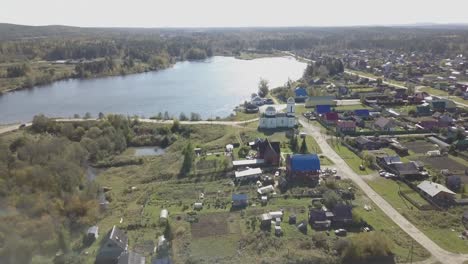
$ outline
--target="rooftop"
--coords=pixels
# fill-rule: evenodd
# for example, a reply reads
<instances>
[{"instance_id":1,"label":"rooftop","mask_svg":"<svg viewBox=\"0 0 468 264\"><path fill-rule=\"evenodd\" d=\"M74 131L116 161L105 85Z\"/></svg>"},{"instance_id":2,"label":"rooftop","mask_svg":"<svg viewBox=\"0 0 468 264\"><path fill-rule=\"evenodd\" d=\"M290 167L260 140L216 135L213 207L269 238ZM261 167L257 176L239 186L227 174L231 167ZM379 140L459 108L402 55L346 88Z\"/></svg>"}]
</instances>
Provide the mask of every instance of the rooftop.
<instances>
[{"instance_id":1,"label":"rooftop","mask_svg":"<svg viewBox=\"0 0 468 264\"><path fill-rule=\"evenodd\" d=\"M422 181L417 187L426 193L430 196L433 197L440 193L441 192L449 193L450 194L455 195L455 193L444 186L440 184L428 181Z\"/></svg>"}]
</instances>

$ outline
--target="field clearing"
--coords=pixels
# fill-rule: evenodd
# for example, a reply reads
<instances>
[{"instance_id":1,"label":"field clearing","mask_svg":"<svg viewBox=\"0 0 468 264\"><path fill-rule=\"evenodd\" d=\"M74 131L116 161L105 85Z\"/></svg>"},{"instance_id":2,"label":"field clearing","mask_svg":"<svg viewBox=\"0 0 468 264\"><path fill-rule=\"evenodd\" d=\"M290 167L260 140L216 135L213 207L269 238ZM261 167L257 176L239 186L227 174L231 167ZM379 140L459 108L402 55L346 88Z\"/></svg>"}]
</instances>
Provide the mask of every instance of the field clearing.
<instances>
[{"instance_id":1,"label":"field clearing","mask_svg":"<svg viewBox=\"0 0 468 264\"><path fill-rule=\"evenodd\" d=\"M464 164L460 162L449 156L444 156L442 157L424 157L420 159L426 164L426 165L438 170L447 169L449 169L453 171L463 171L467 168L466 164Z\"/></svg>"},{"instance_id":2,"label":"field clearing","mask_svg":"<svg viewBox=\"0 0 468 264\"><path fill-rule=\"evenodd\" d=\"M227 222L229 218L229 213L215 213L211 214L206 214L199 217L198 222L192 223L191 228L192 238L200 238L212 236L220 236L225 235L229 233L228 223Z\"/></svg>"},{"instance_id":3,"label":"field clearing","mask_svg":"<svg viewBox=\"0 0 468 264\"><path fill-rule=\"evenodd\" d=\"M404 145L405 146L411 151L417 154L424 154L428 152L429 151L438 149L435 145L429 142L425 141L413 141L411 142L405 142Z\"/></svg>"}]
</instances>

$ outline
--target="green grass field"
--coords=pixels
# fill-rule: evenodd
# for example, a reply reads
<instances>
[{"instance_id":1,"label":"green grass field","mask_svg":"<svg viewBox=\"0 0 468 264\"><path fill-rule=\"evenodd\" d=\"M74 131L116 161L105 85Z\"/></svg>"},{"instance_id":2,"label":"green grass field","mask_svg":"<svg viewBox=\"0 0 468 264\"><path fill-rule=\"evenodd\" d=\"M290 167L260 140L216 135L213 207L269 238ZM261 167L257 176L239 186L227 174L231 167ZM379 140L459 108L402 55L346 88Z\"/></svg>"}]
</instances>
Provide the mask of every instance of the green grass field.
<instances>
[{"instance_id":1,"label":"green grass field","mask_svg":"<svg viewBox=\"0 0 468 264\"><path fill-rule=\"evenodd\" d=\"M363 175L367 175L374 172L375 171L369 168L365 168L365 170L360 170L359 168L362 163L362 159L354 153L344 146L339 143L331 141L332 140L327 140L328 143L347 164L358 174Z\"/></svg>"},{"instance_id":2,"label":"green grass field","mask_svg":"<svg viewBox=\"0 0 468 264\"><path fill-rule=\"evenodd\" d=\"M434 210L428 211L420 211L407 200L398 194L398 189L409 192L413 191L405 184L391 180L381 178L373 180L368 180L367 183L405 217L414 224L430 238L440 246L446 250L457 253L468 253L468 242L457 237L464 228L461 222L461 211L466 210L466 206L449 209L447 212L443 212ZM410 196L418 202L422 204L429 204L420 195L414 192Z\"/></svg>"}]
</instances>

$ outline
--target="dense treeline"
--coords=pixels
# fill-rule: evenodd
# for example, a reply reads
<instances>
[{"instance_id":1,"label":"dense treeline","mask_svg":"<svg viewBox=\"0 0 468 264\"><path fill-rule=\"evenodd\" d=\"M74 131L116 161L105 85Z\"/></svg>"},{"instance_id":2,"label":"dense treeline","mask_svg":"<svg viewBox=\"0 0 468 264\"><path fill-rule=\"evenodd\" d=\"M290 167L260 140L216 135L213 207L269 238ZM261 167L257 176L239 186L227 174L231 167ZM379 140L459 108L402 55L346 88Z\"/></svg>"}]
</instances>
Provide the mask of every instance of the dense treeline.
<instances>
[{"instance_id":1,"label":"dense treeline","mask_svg":"<svg viewBox=\"0 0 468 264\"><path fill-rule=\"evenodd\" d=\"M0 139L0 214L2 218L0 225L0 263L29 263L33 255L40 255L50 256L60 251L66 254L70 252L71 238L81 235L83 230L96 222L98 215L98 202L99 186L86 178L86 169L89 164L102 167L135 164L141 161L115 157L129 146L169 146L180 136L190 136L190 129L182 126L177 121L171 126L157 126L141 123L136 119L115 115L109 115L98 121L74 122L59 123L42 115L34 116L32 126L8 142Z\"/></svg>"},{"instance_id":2,"label":"dense treeline","mask_svg":"<svg viewBox=\"0 0 468 264\"><path fill-rule=\"evenodd\" d=\"M468 32L465 27L426 28L422 27L386 28L373 27L349 28L293 28L211 29L116 29L59 27L31 27L0 24L0 78L11 78L1 82L0 90L23 88L67 78L87 78L100 76L119 75L163 69L180 60L198 60L215 55L238 55L247 50L262 53L281 51L292 51L302 56L308 57L312 54L323 56L350 49L380 49L405 52L418 51L441 57L451 57L458 54L468 55ZM32 63L37 61L63 62L46 66ZM26 72L22 64L30 68ZM328 69L332 76L334 70Z\"/></svg>"},{"instance_id":3,"label":"dense treeline","mask_svg":"<svg viewBox=\"0 0 468 264\"><path fill-rule=\"evenodd\" d=\"M339 59L328 57L326 57L312 63L309 63L304 73L304 78L309 79L307 78L312 78L317 77L326 78L329 76L333 76L344 72L344 67L343 62Z\"/></svg>"}]
</instances>

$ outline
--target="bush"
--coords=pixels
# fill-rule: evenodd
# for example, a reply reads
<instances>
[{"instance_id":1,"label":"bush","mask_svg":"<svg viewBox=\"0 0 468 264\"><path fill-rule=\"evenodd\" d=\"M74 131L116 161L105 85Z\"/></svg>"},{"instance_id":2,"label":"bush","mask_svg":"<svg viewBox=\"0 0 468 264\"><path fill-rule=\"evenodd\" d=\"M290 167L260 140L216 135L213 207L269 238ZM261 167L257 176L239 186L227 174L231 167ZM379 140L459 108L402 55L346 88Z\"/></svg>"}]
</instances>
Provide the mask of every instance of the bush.
<instances>
[{"instance_id":1,"label":"bush","mask_svg":"<svg viewBox=\"0 0 468 264\"><path fill-rule=\"evenodd\" d=\"M345 247L341 256L343 261L347 263L351 263L356 262L356 263L363 262L372 258L390 256L392 253L390 249L389 243L385 237L381 234L376 232L371 232L367 233L361 233L352 238L349 244Z\"/></svg>"}]
</instances>

